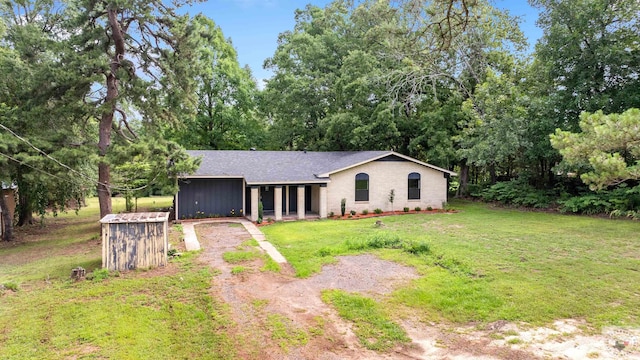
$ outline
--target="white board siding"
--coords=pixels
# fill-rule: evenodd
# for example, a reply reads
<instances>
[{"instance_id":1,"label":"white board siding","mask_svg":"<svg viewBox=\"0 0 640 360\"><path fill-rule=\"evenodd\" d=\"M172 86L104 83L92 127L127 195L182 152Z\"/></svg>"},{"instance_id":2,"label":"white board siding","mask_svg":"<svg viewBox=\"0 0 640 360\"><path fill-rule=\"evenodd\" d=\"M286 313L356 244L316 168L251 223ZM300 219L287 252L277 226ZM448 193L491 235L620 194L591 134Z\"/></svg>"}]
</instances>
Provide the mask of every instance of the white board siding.
<instances>
[{"instance_id":1,"label":"white board siding","mask_svg":"<svg viewBox=\"0 0 640 360\"><path fill-rule=\"evenodd\" d=\"M424 209L430 206L435 209L440 209L447 198L447 180L442 172L408 161L374 161L330 175L331 180L328 184L328 211L340 215L340 202L342 198L346 198L346 211L354 210L359 213L366 209L371 212L377 208L387 211L391 211L391 205L388 199L391 188L395 190L395 197L392 210L401 211L405 207L412 209L418 206ZM355 202L355 175L362 172L369 174L369 201L363 202ZM419 200L408 200L408 175L413 172L420 173L421 196Z\"/></svg>"}]
</instances>

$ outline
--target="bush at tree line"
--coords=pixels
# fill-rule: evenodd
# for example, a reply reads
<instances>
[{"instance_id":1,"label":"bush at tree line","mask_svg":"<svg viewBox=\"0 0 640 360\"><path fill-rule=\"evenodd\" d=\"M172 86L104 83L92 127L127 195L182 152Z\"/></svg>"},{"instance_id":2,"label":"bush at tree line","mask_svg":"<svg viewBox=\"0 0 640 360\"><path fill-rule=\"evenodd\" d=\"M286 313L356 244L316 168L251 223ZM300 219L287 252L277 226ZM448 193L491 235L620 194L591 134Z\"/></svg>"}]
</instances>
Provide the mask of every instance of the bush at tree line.
<instances>
[{"instance_id":1,"label":"bush at tree line","mask_svg":"<svg viewBox=\"0 0 640 360\"><path fill-rule=\"evenodd\" d=\"M591 215L598 214L608 214L614 217L626 217L640 219L640 185L631 187L626 184L621 184L615 189L593 192L584 188L578 190L576 194L572 195L561 185L552 190L544 190L536 188L525 181L519 180L513 180L505 182L499 182L483 190L478 191L471 195L487 201L499 202L506 205L510 205L533 208L545 208L556 207L559 212Z\"/></svg>"}]
</instances>

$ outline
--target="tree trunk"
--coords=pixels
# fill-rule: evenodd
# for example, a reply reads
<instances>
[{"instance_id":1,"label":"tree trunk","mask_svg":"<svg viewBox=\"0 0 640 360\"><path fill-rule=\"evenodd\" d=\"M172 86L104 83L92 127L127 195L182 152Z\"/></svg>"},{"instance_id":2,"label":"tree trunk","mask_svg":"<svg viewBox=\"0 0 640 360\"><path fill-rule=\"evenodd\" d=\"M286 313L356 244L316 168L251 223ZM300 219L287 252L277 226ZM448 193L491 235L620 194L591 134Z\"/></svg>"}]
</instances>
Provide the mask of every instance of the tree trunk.
<instances>
[{"instance_id":1,"label":"tree trunk","mask_svg":"<svg viewBox=\"0 0 640 360\"><path fill-rule=\"evenodd\" d=\"M459 183L459 185L457 193L457 197L466 196L468 192L469 167L466 162L467 161L463 160L460 166Z\"/></svg>"},{"instance_id":2,"label":"tree trunk","mask_svg":"<svg viewBox=\"0 0 640 360\"><path fill-rule=\"evenodd\" d=\"M550 162L549 162L547 167L546 168L546 172L548 176L547 187L547 188L551 189L555 186L556 180L556 175L554 172Z\"/></svg>"},{"instance_id":3,"label":"tree trunk","mask_svg":"<svg viewBox=\"0 0 640 360\"><path fill-rule=\"evenodd\" d=\"M113 119L115 108L115 100L117 96L117 79L110 73L107 77L107 93L106 102L112 104L108 111L103 113L99 125L99 140L98 144L100 160L98 167L98 183L97 188L100 210L100 216L101 218L112 212L110 177L110 165L106 162L105 157L111 142L111 134Z\"/></svg>"},{"instance_id":4,"label":"tree trunk","mask_svg":"<svg viewBox=\"0 0 640 360\"><path fill-rule=\"evenodd\" d=\"M22 175L22 167L18 167L16 179L16 183L18 186L18 205L16 210L18 214L18 219L17 226L29 225L33 223L33 210L29 196L31 191L29 183L25 181Z\"/></svg>"},{"instance_id":5,"label":"tree trunk","mask_svg":"<svg viewBox=\"0 0 640 360\"><path fill-rule=\"evenodd\" d=\"M33 209L29 200L28 193L25 188L24 191L18 191L18 221L17 225L21 226L33 224ZM24 183L23 181L18 183Z\"/></svg>"},{"instance_id":6,"label":"tree trunk","mask_svg":"<svg viewBox=\"0 0 640 360\"><path fill-rule=\"evenodd\" d=\"M3 194L2 194L0 190L0 209L2 209L2 222L5 224L2 233L2 241L13 241L13 220L11 216Z\"/></svg>"},{"instance_id":7,"label":"tree trunk","mask_svg":"<svg viewBox=\"0 0 640 360\"><path fill-rule=\"evenodd\" d=\"M490 182L492 185L496 184L497 180L497 176L495 164L492 164L489 166Z\"/></svg>"},{"instance_id":8,"label":"tree trunk","mask_svg":"<svg viewBox=\"0 0 640 360\"><path fill-rule=\"evenodd\" d=\"M112 213L111 192L108 183L110 176L110 167L108 163L100 162L98 166L98 180L100 183L97 187L100 211L100 218L102 218L108 214Z\"/></svg>"},{"instance_id":9,"label":"tree trunk","mask_svg":"<svg viewBox=\"0 0 640 360\"><path fill-rule=\"evenodd\" d=\"M111 143L111 134L113 123L114 115L116 111L118 95L119 95L118 86L117 72L121 66L121 60L124 58L125 50L124 38L121 27L117 19L117 9L109 8L108 13L109 24L112 31L111 36L115 46L115 52L110 65L110 71L106 76L106 84L107 92L105 100L106 108L102 115L99 126L99 140L98 144L100 160L98 167L98 179L99 183L97 187L100 207L100 216L101 218L112 212L111 192L110 181L110 166L105 159L109 147Z\"/></svg>"}]
</instances>

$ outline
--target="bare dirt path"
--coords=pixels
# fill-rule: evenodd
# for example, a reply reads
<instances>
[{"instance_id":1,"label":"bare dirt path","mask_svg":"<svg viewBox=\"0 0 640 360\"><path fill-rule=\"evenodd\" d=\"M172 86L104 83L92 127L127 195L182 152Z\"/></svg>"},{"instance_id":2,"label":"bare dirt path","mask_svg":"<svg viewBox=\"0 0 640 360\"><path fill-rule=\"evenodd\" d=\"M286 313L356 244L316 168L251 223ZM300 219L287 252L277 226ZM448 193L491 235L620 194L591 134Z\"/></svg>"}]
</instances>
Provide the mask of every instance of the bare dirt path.
<instances>
[{"instance_id":1,"label":"bare dirt path","mask_svg":"<svg viewBox=\"0 0 640 360\"><path fill-rule=\"evenodd\" d=\"M472 325L457 328L441 324L425 324L417 321L405 320L401 323L412 340L411 344L396 347L386 354L363 349L352 330L351 324L340 318L335 311L321 300L321 292L326 289L340 289L378 298L387 295L396 287L418 277L413 268L382 260L372 255L342 256L336 264L324 266L322 272L307 279L295 278L293 268L284 268L279 274L262 270L263 258L242 263L243 271L233 275L232 270L240 264L229 264L222 259L222 253L238 250L242 243L252 238L241 224L213 223L195 226L203 251L199 259L219 272L212 284L212 294L226 303L230 308L233 320L229 330L235 339L240 357L248 359L483 359L577 359L586 358L611 359L615 358L636 359L633 355L611 352L604 338L581 337L578 331L579 323L572 327L563 326L568 322L560 322L555 329L521 330L506 322L497 322L479 331ZM577 350L581 344L592 344L595 340L603 345L592 352L589 348ZM530 340L521 346L507 341L517 336Z\"/></svg>"}]
</instances>

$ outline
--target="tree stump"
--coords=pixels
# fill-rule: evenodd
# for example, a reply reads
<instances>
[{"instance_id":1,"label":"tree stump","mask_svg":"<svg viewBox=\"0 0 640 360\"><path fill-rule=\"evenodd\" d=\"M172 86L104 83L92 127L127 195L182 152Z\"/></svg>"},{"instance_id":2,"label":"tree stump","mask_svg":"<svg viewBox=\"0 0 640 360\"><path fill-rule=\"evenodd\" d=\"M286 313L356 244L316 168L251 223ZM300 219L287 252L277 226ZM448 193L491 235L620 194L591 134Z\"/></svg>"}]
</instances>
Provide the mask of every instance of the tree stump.
<instances>
[{"instance_id":1,"label":"tree stump","mask_svg":"<svg viewBox=\"0 0 640 360\"><path fill-rule=\"evenodd\" d=\"M77 267L77 268L72 269L71 274L71 278L77 281L82 279L85 278L86 272L86 270L85 269L81 267Z\"/></svg>"}]
</instances>

